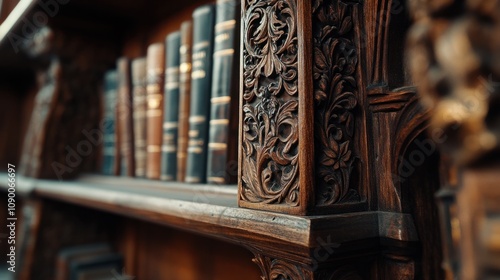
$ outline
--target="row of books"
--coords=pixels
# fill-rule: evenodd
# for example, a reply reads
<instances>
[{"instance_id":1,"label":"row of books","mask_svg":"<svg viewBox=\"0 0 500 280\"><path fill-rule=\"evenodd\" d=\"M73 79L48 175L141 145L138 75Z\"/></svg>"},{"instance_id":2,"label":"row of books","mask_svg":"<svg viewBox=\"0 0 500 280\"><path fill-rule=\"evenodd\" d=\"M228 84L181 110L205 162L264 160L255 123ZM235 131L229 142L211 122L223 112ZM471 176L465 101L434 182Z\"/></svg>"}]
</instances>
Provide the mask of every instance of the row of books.
<instances>
[{"instance_id":1,"label":"row of books","mask_svg":"<svg viewBox=\"0 0 500 280\"><path fill-rule=\"evenodd\" d=\"M210 4L199 7L193 12L192 20L181 23L180 30L167 35L165 43L156 43L149 46L146 57L133 59L121 58L117 60L117 69L107 72L104 79L104 104L105 116L103 159L102 168L105 175L124 175L179 182L225 184L234 183L236 176L239 76L239 0L218 0L216 4Z\"/></svg>"},{"instance_id":2,"label":"row of books","mask_svg":"<svg viewBox=\"0 0 500 280\"><path fill-rule=\"evenodd\" d=\"M124 260L123 255L114 251L110 245L106 243L94 243L62 248L58 253L56 263L55 271L55 280L98 280L121 279L126 275L123 270Z\"/></svg>"}]
</instances>

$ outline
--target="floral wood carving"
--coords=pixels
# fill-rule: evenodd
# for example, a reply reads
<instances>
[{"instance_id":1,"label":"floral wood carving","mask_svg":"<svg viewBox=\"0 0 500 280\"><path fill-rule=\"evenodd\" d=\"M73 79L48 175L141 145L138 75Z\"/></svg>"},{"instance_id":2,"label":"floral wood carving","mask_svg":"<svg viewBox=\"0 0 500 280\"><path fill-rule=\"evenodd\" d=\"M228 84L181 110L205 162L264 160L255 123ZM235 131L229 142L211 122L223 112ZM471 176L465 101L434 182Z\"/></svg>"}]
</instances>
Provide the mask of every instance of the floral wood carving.
<instances>
[{"instance_id":1,"label":"floral wood carving","mask_svg":"<svg viewBox=\"0 0 500 280\"><path fill-rule=\"evenodd\" d=\"M304 269L299 266L292 263L268 257L258 253L255 253L255 258L251 260L258 265L263 275L261 278L263 280L300 280L311 279L312 276L310 272Z\"/></svg>"},{"instance_id":2,"label":"floral wood carving","mask_svg":"<svg viewBox=\"0 0 500 280\"><path fill-rule=\"evenodd\" d=\"M291 206L299 206L298 139L297 47L296 18L296 0L245 0L243 7L243 58L244 75L243 88L243 116L242 147L243 151L240 199L251 203L284 204Z\"/></svg>"},{"instance_id":3,"label":"floral wood carving","mask_svg":"<svg viewBox=\"0 0 500 280\"><path fill-rule=\"evenodd\" d=\"M314 279L323 280L358 280L363 279L353 267L349 266L333 267L317 270L306 265L303 266L295 263L262 255L261 253L254 253L256 257L251 260L258 265L263 275L260 279L265 280L310 280Z\"/></svg>"},{"instance_id":4,"label":"floral wood carving","mask_svg":"<svg viewBox=\"0 0 500 280\"><path fill-rule=\"evenodd\" d=\"M313 23L314 65L313 71L315 106L315 145L317 166L316 171L317 181L316 204L320 206L330 205L345 202L352 202L360 200L358 192L350 186L350 178L357 158L353 151L354 137L354 111L358 105L356 71L358 60L358 55L354 39L355 34L353 22L357 11L357 3L345 3L341 1L317 0L313 2Z\"/></svg>"}]
</instances>

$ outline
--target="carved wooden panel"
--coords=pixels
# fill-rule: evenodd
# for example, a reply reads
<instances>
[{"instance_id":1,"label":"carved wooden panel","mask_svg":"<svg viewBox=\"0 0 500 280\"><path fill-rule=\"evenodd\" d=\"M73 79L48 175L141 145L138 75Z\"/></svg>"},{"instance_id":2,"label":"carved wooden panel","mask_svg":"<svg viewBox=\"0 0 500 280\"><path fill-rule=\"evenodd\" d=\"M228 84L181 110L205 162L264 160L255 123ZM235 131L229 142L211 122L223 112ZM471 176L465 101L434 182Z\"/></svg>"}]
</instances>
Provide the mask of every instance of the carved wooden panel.
<instances>
[{"instance_id":1,"label":"carved wooden panel","mask_svg":"<svg viewBox=\"0 0 500 280\"><path fill-rule=\"evenodd\" d=\"M250 0L243 3L244 14L243 19L243 60L244 64L243 89L243 110L242 143L241 178L242 188L240 194L241 201L269 205L283 205L291 207L301 207L300 195L301 189L299 181L299 136L298 113L299 108L297 63L298 58L297 19L297 5L296 0L274 0L262 1Z\"/></svg>"},{"instance_id":2,"label":"carved wooden panel","mask_svg":"<svg viewBox=\"0 0 500 280\"><path fill-rule=\"evenodd\" d=\"M358 35L356 31L359 27L358 16L359 6L357 2L341 1L315 0L313 4L312 12L313 44L313 73L315 125L316 199L316 206L326 206L346 202L359 202L361 198L357 188L350 183L354 167L360 160L359 155L353 148L356 143L355 137L358 137L355 118L360 117L355 111L359 105L359 79L357 71L359 58L358 47L355 43Z\"/></svg>"},{"instance_id":3,"label":"carved wooden panel","mask_svg":"<svg viewBox=\"0 0 500 280\"><path fill-rule=\"evenodd\" d=\"M263 275L261 280L301 280L312 279L312 272L305 269L305 267L289 262L265 256L261 254L257 253L253 261L258 265L261 270Z\"/></svg>"},{"instance_id":4,"label":"carved wooden panel","mask_svg":"<svg viewBox=\"0 0 500 280\"><path fill-rule=\"evenodd\" d=\"M316 266L311 266L305 263L297 263L282 259L270 257L259 253L255 253L255 257L252 261L257 264L261 270L262 274L261 279L264 280L357 280L366 279L371 269L371 263L369 262L365 263L365 259L359 262L365 264L362 271L354 265L330 265L325 268L319 268Z\"/></svg>"},{"instance_id":5,"label":"carved wooden panel","mask_svg":"<svg viewBox=\"0 0 500 280\"><path fill-rule=\"evenodd\" d=\"M360 194L360 161L364 158L366 149L357 146L364 134L364 125L355 119L360 97L359 86L358 50L355 41L359 27L359 3L350 1L337 1L272 0L266 1L244 1L243 8L242 40L243 68L241 122L240 187L239 206L299 214L332 212L344 203L358 207L366 201L365 191Z\"/></svg>"}]
</instances>

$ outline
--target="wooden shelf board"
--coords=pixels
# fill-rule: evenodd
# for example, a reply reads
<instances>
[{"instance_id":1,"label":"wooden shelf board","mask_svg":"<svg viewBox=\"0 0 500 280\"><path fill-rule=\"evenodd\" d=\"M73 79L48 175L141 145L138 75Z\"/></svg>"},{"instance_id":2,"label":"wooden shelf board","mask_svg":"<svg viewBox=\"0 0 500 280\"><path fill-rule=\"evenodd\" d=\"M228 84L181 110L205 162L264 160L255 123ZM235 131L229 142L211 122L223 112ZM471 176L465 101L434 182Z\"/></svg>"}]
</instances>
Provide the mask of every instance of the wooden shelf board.
<instances>
[{"instance_id":1,"label":"wooden shelf board","mask_svg":"<svg viewBox=\"0 0 500 280\"><path fill-rule=\"evenodd\" d=\"M76 181L38 180L17 176L16 191L22 195L30 195L62 201L76 205L93 208L198 233L223 239L248 246L263 244L286 252L288 250L300 257L306 256L312 248L324 246L324 239L339 244L362 240L378 238L378 219L380 212L367 212L335 215L331 216L313 216L303 217L241 208L237 207L237 186L192 185L181 183L170 183L141 179L87 175ZM6 173L0 173L0 188L6 191L8 178Z\"/></svg>"},{"instance_id":2,"label":"wooden shelf board","mask_svg":"<svg viewBox=\"0 0 500 280\"><path fill-rule=\"evenodd\" d=\"M23 19L33 10L36 5L37 1L33 0L20 0L19 2L5 20L0 26L0 42L5 43L8 39L8 34L12 32L15 28L21 24Z\"/></svg>"},{"instance_id":3,"label":"wooden shelf board","mask_svg":"<svg viewBox=\"0 0 500 280\"><path fill-rule=\"evenodd\" d=\"M25 70L27 61L26 55L18 51L16 52L8 35L11 34L16 33L16 35L21 35L20 29L22 28L23 20L30 17L29 16L35 9L37 1L35 0L21 0L7 17L4 22L0 25L0 67L0 71L19 71Z\"/></svg>"}]
</instances>

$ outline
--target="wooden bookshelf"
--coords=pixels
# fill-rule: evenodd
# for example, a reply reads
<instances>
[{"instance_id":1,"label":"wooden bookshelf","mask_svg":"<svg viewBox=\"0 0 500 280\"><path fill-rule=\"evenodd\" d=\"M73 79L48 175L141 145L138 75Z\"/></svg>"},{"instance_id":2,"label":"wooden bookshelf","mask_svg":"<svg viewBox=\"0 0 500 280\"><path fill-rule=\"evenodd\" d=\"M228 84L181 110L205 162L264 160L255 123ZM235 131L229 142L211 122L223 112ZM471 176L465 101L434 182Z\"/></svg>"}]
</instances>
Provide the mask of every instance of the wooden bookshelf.
<instances>
[{"instance_id":1,"label":"wooden bookshelf","mask_svg":"<svg viewBox=\"0 0 500 280\"><path fill-rule=\"evenodd\" d=\"M385 152L372 147L374 136L368 129L370 119L379 120L379 115L362 109L383 107L380 111L401 109L392 102L413 104L415 89L395 91L398 98L386 98L384 89L373 89L368 103L364 88L371 83L362 79L361 53L352 53L358 57L348 57L348 68L357 84L352 90L352 100L340 101L347 115L356 113L351 131L340 122L342 151L334 151L346 161L336 164L336 169L326 168L332 178L347 176L342 186L333 186L331 181L320 181L316 170L325 170L324 161L313 152L329 143L315 143L323 130L314 126L314 120L328 115L326 107L313 97L319 85L310 69L329 69L326 78L333 80L334 64L322 65L314 57L319 50L311 43L328 38L318 38L318 29L339 23L327 21L318 14L329 7L338 12L336 1L273 1L242 1L242 49L245 54L281 49L281 62L276 55L269 63L284 66L254 70L261 57L240 57L243 64L240 74L254 83L273 84L283 87L272 99L243 84L240 94L257 95L255 102L242 99L239 112L243 112L243 107L265 114L270 122L259 121L258 126L278 125L269 133L276 133L276 149L266 149L268 161L258 163L253 155L245 155L245 148L269 144L266 139L248 141L243 132L245 117L240 115L239 186L192 185L128 178L85 175L95 167L97 155L88 156L62 180L56 180L50 163L65 162L64 147L78 145L82 130L94 128L99 119L98 88L104 71L112 67L121 55L132 59L145 55L149 44L163 41L166 34L178 28L182 21L189 18L194 8L210 1L200 0L176 1L91 1L75 0L58 6L58 11L37 34L40 38L28 41L20 56L14 56L10 63L0 61L0 70L8 72L12 64L21 68L21 85L34 72L46 75L62 88L72 89L63 92L69 100L59 97L57 115L34 119L29 108L23 121L42 128L40 162L30 172L32 178L18 177L18 193L26 212L34 214L26 219L22 244L23 271L18 279L29 279L36 275L43 279L52 279L55 254L61 247L100 241L109 241L124 255L127 271L140 279L152 279L150 269L160 269L160 279L234 279L231 267L237 266L238 279L350 279L390 279L399 275L439 275L439 262L427 260L440 249L421 247L428 240L419 236L424 228L423 221L430 216L430 224L435 225L435 207L424 201L433 195L435 177L411 180L416 184L429 184L431 192L411 191L419 200L407 199L392 189L387 174L369 171L378 164L370 160L373 154ZM2 55L14 51L7 36L21 33L25 19L45 11L37 2L24 0L14 9L0 29L0 51ZM370 18L360 16L361 4L376 11L373 4L345 3L346 7L338 18L347 21L344 41L352 48L359 30ZM403 141L398 150L403 156L407 145L422 132L421 112L411 107L418 120L411 124L401 141L395 135L391 142ZM205 262L211 258L210 254L196 252L196 248L206 248L212 241L215 261L209 266L192 266L190 260ZM328 199L328 188L347 188L341 197ZM24 97L19 103L29 104L37 101L27 90L17 89ZM413 203L425 210L421 217L406 208L405 203ZM85 104L88 114L84 118L73 110L74 104ZM47 66L53 63L58 58L62 76ZM382 157L387 164L400 154L387 153ZM20 143L31 130L27 128L16 136ZM4 172L0 177L0 185L5 191L7 176ZM268 107L286 104L296 104L282 109ZM275 184L272 191L266 190L266 183ZM384 137L391 132L387 126L381 133ZM173 254L182 255L179 266ZM250 189L255 192L251 197L244 194ZM158 268L165 262L168 269ZM268 24L263 30L258 24ZM261 43L251 43L254 37ZM357 103L357 108L346 108Z\"/></svg>"},{"instance_id":2,"label":"wooden bookshelf","mask_svg":"<svg viewBox=\"0 0 500 280\"><path fill-rule=\"evenodd\" d=\"M16 194L22 201L35 199L40 203L51 205L65 203L85 209L93 209L128 219L133 223L144 222L157 224L220 240L260 251L255 248L267 248L266 250L278 251L297 261L308 259L311 252L323 250L331 245L336 252L329 257L330 261L343 256L370 258L375 257L379 246L376 241L380 237L391 238L395 237L387 226L396 223L404 223L400 218L390 213L378 212L369 212L355 213L332 216L307 216L303 217L241 208L237 206L237 186L222 186L169 183L141 179L117 178L106 176L86 175L75 181L44 180L21 177L17 177ZM0 188L6 192L8 175L3 172L0 176ZM118 228L127 226L129 222L112 226ZM411 232L398 232L399 235L411 234ZM42 233L46 226L39 224ZM407 236L411 239L417 240L416 236ZM120 246L131 246L128 243ZM53 264L48 260L47 265Z\"/></svg>"},{"instance_id":3,"label":"wooden bookshelf","mask_svg":"<svg viewBox=\"0 0 500 280\"><path fill-rule=\"evenodd\" d=\"M379 222L390 225L391 213L375 212L354 213L334 216L297 216L239 208L236 199L236 186L197 185L180 183L168 183L141 179L115 178L107 176L87 175L75 181L69 182L53 180L39 180L21 177L17 178L17 193L25 197L33 196L55 200L147 221L194 232L227 240L238 244L266 244L277 249L282 248L292 254L299 248L305 252L320 245L313 237L323 235L335 236L335 242L353 242L358 240L376 238L380 230L382 235L387 234L384 228L379 226ZM1 188L6 191L7 174L0 174Z\"/></svg>"},{"instance_id":4,"label":"wooden bookshelf","mask_svg":"<svg viewBox=\"0 0 500 280\"><path fill-rule=\"evenodd\" d=\"M57 251L67 246L106 241L122 254L127 273L139 279L290 279L294 280L331 279L477 279L498 276L498 242L498 144L497 101L486 90L497 93L498 67L491 66L500 49L485 35L497 26L498 10L458 5L419 3L413 5L387 0L364 1L332 0L241 0L240 80L238 185L187 184L132 178L95 175L100 154L90 153L59 181L51 164L66 162L65 147L75 147L83 140L82 131L96 128L102 115L99 94L104 72L116 66L116 58L123 56L133 59L144 56L150 43L163 42L167 34L179 28L182 21L190 18L195 8L211 0L157 1L89 0L3 1L7 10L1 11L0 40L0 118L0 169L1 219L7 219L6 206L8 187L7 163L26 167L17 175L16 204L18 219L18 279L53 279ZM467 110L467 119L447 118L451 104L479 104L479 110ZM471 103L464 95L473 88L488 97ZM34 37L24 32L44 17L46 21L33 29ZM444 51L448 39L462 47ZM5 261L6 242L0 242L1 261ZM47 111L38 105L52 102L56 105ZM52 100L44 92L56 91L60 94ZM22 44L12 43L12 35L21 36ZM429 62L429 69L421 69L420 60ZM459 133L455 133L450 119L456 121ZM469 30L483 30L475 35L472 39ZM32 158L22 154L22 145ZM488 69L489 77L477 69Z\"/></svg>"}]
</instances>

